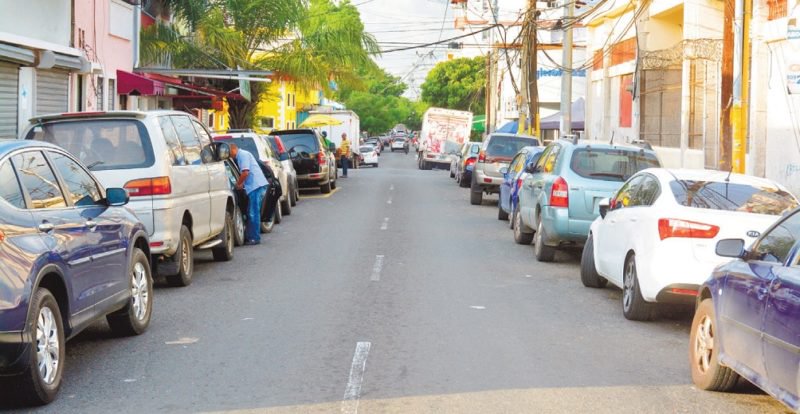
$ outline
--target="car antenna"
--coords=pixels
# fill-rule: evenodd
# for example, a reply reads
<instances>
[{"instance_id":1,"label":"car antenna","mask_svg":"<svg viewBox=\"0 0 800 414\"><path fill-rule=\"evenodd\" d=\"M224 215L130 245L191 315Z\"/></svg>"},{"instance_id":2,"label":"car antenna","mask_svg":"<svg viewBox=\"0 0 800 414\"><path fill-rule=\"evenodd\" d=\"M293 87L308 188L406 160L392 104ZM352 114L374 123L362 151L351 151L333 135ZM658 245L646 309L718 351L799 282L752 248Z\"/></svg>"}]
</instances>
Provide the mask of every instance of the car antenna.
<instances>
[{"instance_id":1,"label":"car antenna","mask_svg":"<svg viewBox=\"0 0 800 414\"><path fill-rule=\"evenodd\" d=\"M730 178L732 174L734 168L732 164L728 174L725 179L726 183L730 182Z\"/></svg>"},{"instance_id":2,"label":"car antenna","mask_svg":"<svg viewBox=\"0 0 800 414\"><path fill-rule=\"evenodd\" d=\"M612 145L613 146L614 139L615 135L615 131L612 131L612 135L611 139L609 143L609 145Z\"/></svg>"}]
</instances>

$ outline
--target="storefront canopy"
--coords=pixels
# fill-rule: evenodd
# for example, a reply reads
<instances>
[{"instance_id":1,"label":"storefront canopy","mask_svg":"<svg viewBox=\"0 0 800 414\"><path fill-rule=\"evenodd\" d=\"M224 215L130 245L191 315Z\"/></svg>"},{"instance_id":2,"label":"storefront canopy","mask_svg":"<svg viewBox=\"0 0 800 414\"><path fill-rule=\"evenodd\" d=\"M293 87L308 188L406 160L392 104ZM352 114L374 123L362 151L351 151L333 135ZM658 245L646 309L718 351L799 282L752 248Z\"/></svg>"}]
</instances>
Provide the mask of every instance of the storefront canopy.
<instances>
[{"instance_id":1,"label":"storefront canopy","mask_svg":"<svg viewBox=\"0 0 800 414\"><path fill-rule=\"evenodd\" d=\"M509 133L517 133L518 131L518 122L516 121L510 121L502 126L496 130L496 132Z\"/></svg>"},{"instance_id":2,"label":"storefront canopy","mask_svg":"<svg viewBox=\"0 0 800 414\"><path fill-rule=\"evenodd\" d=\"M117 70L117 89L119 94L138 96L145 96L164 95L165 93L164 83L156 80L150 79L141 75L120 70Z\"/></svg>"},{"instance_id":3,"label":"storefront canopy","mask_svg":"<svg viewBox=\"0 0 800 414\"><path fill-rule=\"evenodd\" d=\"M485 132L486 128L486 116L484 115L478 115L473 117L472 127L472 131L481 132Z\"/></svg>"}]
</instances>

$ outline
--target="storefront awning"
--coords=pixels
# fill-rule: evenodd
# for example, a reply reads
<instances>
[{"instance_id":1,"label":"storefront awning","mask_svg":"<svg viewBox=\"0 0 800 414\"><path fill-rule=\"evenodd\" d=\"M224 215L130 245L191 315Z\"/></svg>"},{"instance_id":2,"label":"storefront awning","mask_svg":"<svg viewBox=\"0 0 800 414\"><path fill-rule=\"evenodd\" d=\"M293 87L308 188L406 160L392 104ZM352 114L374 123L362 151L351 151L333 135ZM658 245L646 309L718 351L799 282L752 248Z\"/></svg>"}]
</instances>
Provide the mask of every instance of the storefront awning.
<instances>
[{"instance_id":1,"label":"storefront awning","mask_svg":"<svg viewBox=\"0 0 800 414\"><path fill-rule=\"evenodd\" d=\"M117 70L117 89L119 94L138 96L145 96L164 95L165 93L164 83L160 81L155 80L136 74L120 70Z\"/></svg>"}]
</instances>

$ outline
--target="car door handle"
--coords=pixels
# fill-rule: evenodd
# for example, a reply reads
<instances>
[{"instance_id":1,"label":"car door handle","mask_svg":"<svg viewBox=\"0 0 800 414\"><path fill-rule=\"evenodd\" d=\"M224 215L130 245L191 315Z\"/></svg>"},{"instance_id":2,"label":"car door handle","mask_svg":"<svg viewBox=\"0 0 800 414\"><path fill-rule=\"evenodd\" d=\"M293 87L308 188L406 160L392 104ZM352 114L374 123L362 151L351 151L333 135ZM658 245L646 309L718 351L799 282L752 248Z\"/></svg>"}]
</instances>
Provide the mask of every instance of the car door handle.
<instances>
[{"instance_id":1,"label":"car door handle","mask_svg":"<svg viewBox=\"0 0 800 414\"><path fill-rule=\"evenodd\" d=\"M758 299L761 300L768 294L768 288L764 286L760 287L759 287L756 292L757 296Z\"/></svg>"},{"instance_id":2,"label":"car door handle","mask_svg":"<svg viewBox=\"0 0 800 414\"><path fill-rule=\"evenodd\" d=\"M39 223L38 229L39 231L44 233L48 233L54 230L55 226L52 223L45 221L40 224Z\"/></svg>"},{"instance_id":3,"label":"car door handle","mask_svg":"<svg viewBox=\"0 0 800 414\"><path fill-rule=\"evenodd\" d=\"M97 222L94 221L90 219L85 222L86 225L89 229L94 230L97 226Z\"/></svg>"}]
</instances>

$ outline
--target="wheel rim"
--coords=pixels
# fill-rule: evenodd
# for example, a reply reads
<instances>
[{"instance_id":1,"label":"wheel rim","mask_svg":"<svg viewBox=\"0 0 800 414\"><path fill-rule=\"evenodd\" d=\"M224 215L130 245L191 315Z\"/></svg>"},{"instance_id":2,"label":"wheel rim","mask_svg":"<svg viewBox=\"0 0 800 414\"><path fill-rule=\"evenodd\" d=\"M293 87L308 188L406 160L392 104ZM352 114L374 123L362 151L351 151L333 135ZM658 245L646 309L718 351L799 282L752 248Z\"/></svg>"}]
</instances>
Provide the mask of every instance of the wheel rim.
<instances>
[{"instance_id":1,"label":"wheel rim","mask_svg":"<svg viewBox=\"0 0 800 414\"><path fill-rule=\"evenodd\" d=\"M226 248L228 253L230 253L233 251L234 241L234 237L233 233L234 229L230 228L226 230Z\"/></svg>"},{"instance_id":2,"label":"wheel rim","mask_svg":"<svg viewBox=\"0 0 800 414\"><path fill-rule=\"evenodd\" d=\"M542 239L542 228L541 221L538 227L537 225L537 230L535 236L535 242L534 249L536 254L540 256L542 244L543 237Z\"/></svg>"},{"instance_id":3,"label":"wheel rim","mask_svg":"<svg viewBox=\"0 0 800 414\"><path fill-rule=\"evenodd\" d=\"M714 347L713 324L709 315L704 315L701 321L698 325L695 336L695 363L698 369L702 373L706 373L710 367Z\"/></svg>"},{"instance_id":4,"label":"wheel rim","mask_svg":"<svg viewBox=\"0 0 800 414\"><path fill-rule=\"evenodd\" d=\"M520 233L520 223L521 219L517 211L515 211L514 214L514 221L513 219L514 227L514 232L517 237Z\"/></svg>"},{"instance_id":5,"label":"wheel rim","mask_svg":"<svg viewBox=\"0 0 800 414\"><path fill-rule=\"evenodd\" d=\"M623 301L623 307L625 311L629 310L633 301L634 289L636 274L635 264L633 259L630 259L626 265L624 276Z\"/></svg>"},{"instance_id":6,"label":"wheel rim","mask_svg":"<svg viewBox=\"0 0 800 414\"><path fill-rule=\"evenodd\" d=\"M55 380L59 364L60 348L58 328L54 315L51 309L47 307L43 307L40 311L37 320L36 334L37 350L37 362L41 380L47 384L52 384Z\"/></svg>"},{"instance_id":7,"label":"wheel rim","mask_svg":"<svg viewBox=\"0 0 800 414\"><path fill-rule=\"evenodd\" d=\"M181 245L181 265L184 271L188 271L190 264L190 251L191 247L189 246L190 242L187 238L183 238Z\"/></svg>"},{"instance_id":8,"label":"wheel rim","mask_svg":"<svg viewBox=\"0 0 800 414\"><path fill-rule=\"evenodd\" d=\"M244 225L241 212L240 214L236 214L235 225L236 229L235 229L237 237L240 241L244 239Z\"/></svg>"},{"instance_id":9,"label":"wheel rim","mask_svg":"<svg viewBox=\"0 0 800 414\"><path fill-rule=\"evenodd\" d=\"M133 310L135 318L140 321L144 320L147 315L147 311L149 303L149 292L148 279L145 267L140 261L134 264L132 272L132 284L131 293L133 301Z\"/></svg>"}]
</instances>

